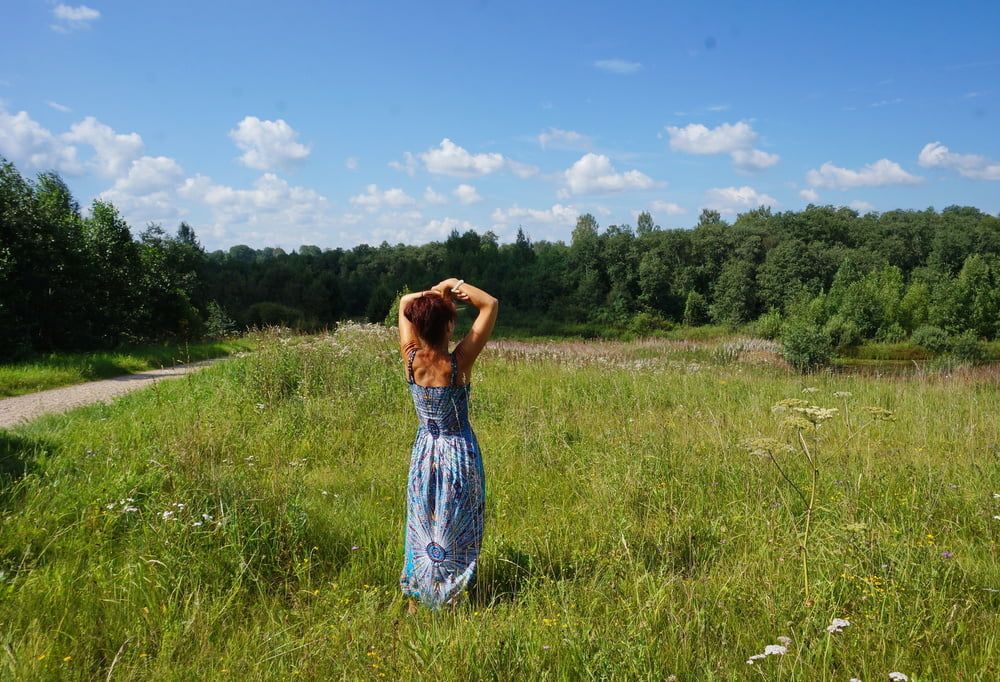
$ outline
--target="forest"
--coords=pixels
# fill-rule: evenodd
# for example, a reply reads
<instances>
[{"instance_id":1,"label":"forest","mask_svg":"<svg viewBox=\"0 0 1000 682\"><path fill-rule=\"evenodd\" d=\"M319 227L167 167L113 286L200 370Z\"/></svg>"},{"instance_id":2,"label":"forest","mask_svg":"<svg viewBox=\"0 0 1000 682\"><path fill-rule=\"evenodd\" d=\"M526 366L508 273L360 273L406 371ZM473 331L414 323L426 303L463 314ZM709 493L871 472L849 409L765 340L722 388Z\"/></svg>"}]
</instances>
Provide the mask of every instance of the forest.
<instances>
[{"instance_id":1,"label":"forest","mask_svg":"<svg viewBox=\"0 0 1000 682\"><path fill-rule=\"evenodd\" d=\"M154 223L135 233L112 204L95 200L85 216L63 179L51 172L26 179L13 164L0 160L0 358L11 359L54 350L85 350L160 339L195 339L259 325L282 324L304 330L332 327L340 320L384 321L399 293L429 286L445 276L459 276L495 294L503 304L502 327L527 334L593 336L654 334L677 325L721 324L771 338L798 333L815 345L841 350L866 340L894 342L910 339L933 350L963 338L973 343L1000 336L1000 218L968 206L860 213L849 208L811 205L800 211L749 210L729 222L716 212L704 209L694 227L663 229L647 211L639 214L635 225L600 226L592 214L579 216L570 241L534 241L521 229L512 243L501 243L493 231L453 233L445 240L417 246L387 243L330 249L305 244L289 253L279 248L255 249L242 244L210 252L202 247L192 226L182 222L173 234Z\"/></svg>"}]
</instances>

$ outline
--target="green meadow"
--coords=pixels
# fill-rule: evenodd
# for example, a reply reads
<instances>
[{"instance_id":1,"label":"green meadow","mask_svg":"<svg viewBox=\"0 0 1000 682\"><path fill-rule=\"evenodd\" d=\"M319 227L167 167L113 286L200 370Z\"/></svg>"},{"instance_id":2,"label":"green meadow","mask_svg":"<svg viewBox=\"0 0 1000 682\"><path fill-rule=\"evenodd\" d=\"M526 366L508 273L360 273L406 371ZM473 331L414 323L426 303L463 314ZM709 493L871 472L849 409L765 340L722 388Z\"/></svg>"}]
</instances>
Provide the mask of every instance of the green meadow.
<instances>
[{"instance_id":1,"label":"green meadow","mask_svg":"<svg viewBox=\"0 0 1000 682\"><path fill-rule=\"evenodd\" d=\"M254 345L252 334L244 337L217 341L206 341L187 344L181 343L150 344L113 351L104 351L85 353L61 353L39 354L25 360L0 366L0 397L20 395L57 387L141 372L153 369L224 356L253 349Z\"/></svg>"},{"instance_id":2,"label":"green meadow","mask_svg":"<svg viewBox=\"0 0 1000 682\"><path fill-rule=\"evenodd\" d=\"M487 491L486 531L477 583L457 609L409 615L399 591L407 469L416 423L392 329L350 324L331 334L295 337L274 332L261 338L255 352L120 399L0 432L0 678L18 680L409 680L887 680L896 671L913 680L995 680L1000 674L1000 386L995 367L879 378L847 373L794 374L778 358L773 343L752 339L573 342L500 340L487 349L475 370L470 414L484 454Z\"/></svg>"}]
</instances>

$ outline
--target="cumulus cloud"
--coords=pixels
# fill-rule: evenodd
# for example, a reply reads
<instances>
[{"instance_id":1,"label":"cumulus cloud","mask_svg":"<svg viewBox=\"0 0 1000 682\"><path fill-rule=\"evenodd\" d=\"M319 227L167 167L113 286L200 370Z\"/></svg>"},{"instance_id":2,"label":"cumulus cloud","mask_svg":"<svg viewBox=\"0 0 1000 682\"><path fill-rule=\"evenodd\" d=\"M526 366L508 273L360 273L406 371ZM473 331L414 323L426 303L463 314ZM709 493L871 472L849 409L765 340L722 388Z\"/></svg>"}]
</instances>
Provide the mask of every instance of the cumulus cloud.
<instances>
[{"instance_id":1,"label":"cumulus cloud","mask_svg":"<svg viewBox=\"0 0 1000 682\"><path fill-rule=\"evenodd\" d=\"M592 141L590 137L575 131L550 127L538 135L539 146L544 149L566 149L570 150L589 149L592 143Z\"/></svg>"},{"instance_id":2,"label":"cumulus cloud","mask_svg":"<svg viewBox=\"0 0 1000 682\"><path fill-rule=\"evenodd\" d=\"M911 174L902 169L898 163L883 158L858 170L853 170L836 166L830 162L826 162L817 170L809 170L806 176L806 181L814 187L823 187L841 190L858 187L875 187L891 185L914 185L922 182L923 178Z\"/></svg>"},{"instance_id":3,"label":"cumulus cloud","mask_svg":"<svg viewBox=\"0 0 1000 682\"><path fill-rule=\"evenodd\" d=\"M537 166L532 165L519 162L511 159L507 159L507 166L513 174L520 178L524 179L532 177L538 174L539 170Z\"/></svg>"},{"instance_id":4,"label":"cumulus cloud","mask_svg":"<svg viewBox=\"0 0 1000 682\"><path fill-rule=\"evenodd\" d=\"M1000 180L1000 163L992 161L983 156L974 154L962 154L951 152L949 148L939 142L932 142L923 147L918 158L918 163L924 167L942 167L956 171L964 177L982 180Z\"/></svg>"},{"instance_id":5,"label":"cumulus cloud","mask_svg":"<svg viewBox=\"0 0 1000 682\"><path fill-rule=\"evenodd\" d=\"M500 170L505 166L506 161L502 154L496 153L488 153L472 154L445 137L437 148L433 148L421 154L420 157L428 171L434 174L441 174L466 177L487 175Z\"/></svg>"},{"instance_id":6,"label":"cumulus cloud","mask_svg":"<svg viewBox=\"0 0 1000 682\"><path fill-rule=\"evenodd\" d=\"M453 190L453 195L463 204L471 204L481 201L482 199L475 187L471 185L462 183Z\"/></svg>"},{"instance_id":7,"label":"cumulus cloud","mask_svg":"<svg viewBox=\"0 0 1000 682\"><path fill-rule=\"evenodd\" d=\"M144 146L141 136L137 133L118 134L109 126L99 122L96 118L89 116L81 121L73 124L68 132L62 135L63 140L73 143L86 144L94 148L94 157L89 164L100 174L107 177L119 177L127 172L132 162L141 155Z\"/></svg>"},{"instance_id":8,"label":"cumulus cloud","mask_svg":"<svg viewBox=\"0 0 1000 682\"><path fill-rule=\"evenodd\" d=\"M310 155L309 148L297 141L298 134L284 119L270 120L261 120L254 116L247 116L238 123L236 128L229 132L230 137L244 154L239 159L247 167L264 170L284 166L304 159Z\"/></svg>"},{"instance_id":9,"label":"cumulus cloud","mask_svg":"<svg viewBox=\"0 0 1000 682\"><path fill-rule=\"evenodd\" d=\"M68 113L73 110L69 107L60 103L50 100L49 99L46 103L49 107L57 111L64 113Z\"/></svg>"},{"instance_id":10,"label":"cumulus cloud","mask_svg":"<svg viewBox=\"0 0 1000 682\"><path fill-rule=\"evenodd\" d=\"M593 63L594 67L604 72L622 75L627 75L636 73L642 68L642 64L638 62L633 62L617 58L611 59L598 60Z\"/></svg>"},{"instance_id":11,"label":"cumulus cloud","mask_svg":"<svg viewBox=\"0 0 1000 682\"><path fill-rule=\"evenodd\" d=\"M491 217L498 228L503 228L514 222L526 222L544 225L563 226L573 226L582 211L573 206L567 206L557 203L547 209L541 209L523 208L517 205L506 209L496 208L492 213Z\"/></svg>"},{"instance_id":12,"label":"cumulus cloud","mask_svg":"<svg viewBox=\"0 0 1000 682\"><path fill-rule=\"evenodd\" d=\"M423 197L425 202L429 204L443 204L447 202L447 197L444 195L435 191L432 187L428 186L425 190Z\"/></svg>"},{"instance_id":13,"label":"cumulus cloud","mask_svg":"<svg viewBox=\"0 0 1000 682\"><path fill-rule=\"evenodd\" d=\"M812 203L818 202L819 198L819 194L814 189L806 188L799 191L799 196L803 199Z\"/></svg>"},{"instance_id":14,"label":"cumulus cloud","mask_svg":"<svg viewBox=\"0 0 1000 682\"><path fill-rule=\"evenodd\" d=\"M679 215L688 212L685 208L675 203L666 201L656 200L650 204L651 213L656 213L668 215Z\"/></svg>"},{"instance_id":15,"label":"cumulus cloud","mask_svg":"<svg viewBox=\"0 0 1000 682\"><path fill-rule=\"evenodd\" d=\"M865 213L874 210L874 206L870 203L862 200L854 200L849 203L849 207L861 213Z\"/></svg>"},{"instance_id":16,"label":"cumulus cloud","mask_svg":"<svg viewBox=\"0 0 1000 682\"><path fill-rule=\"evenodd\" d=\"M270 239L280 238L287 239L290 233L327 228L332 222L327 198L312 189L292 185L273 173L265 173L248 189L240 189L214 183L210 178L199 174L184 181L178 189L179 196L206 206L211 212L213 220L212 235L219 239L237 230L242 237L259 236Z\"/></svg>"},{"instance_id":17,"label":"cumulus cloud","mask_svg":"<svg viewBox=\"0 0 1000 682\"><path fill-rule=\"evenodd\" d=\"M53 8L52 13L56 23L50 25L51 30L61 33L67 33L81 29L89 28L90 24L100 18L101 13L97 10L84 5L76 6L71 6L64 4L58 4Z\"/></svg>"},{"instance_id":18,"label":"cumulus cloud","mask_svg":"<svg viewBox=\"0 0 1000 682\"><path fill-rule=\"evenodd\" d=\"M404 152L404 156L402 161L393 160L388 163L389 167L405 173L411 177L414 176L417 166L417 158L409 151Z\"/></svg>"},{"instance_id":19,"label":"cumulus cloud","mask_svg":"<svg viewBox=\"0 0 1000 682\"><path fill-rule=\"evenodd\" d=\"M757 208L761 206L778 206L778 201L769 195L761 193L749 186L736 187L714 188L707 190L705 194L707 208L716 210L723 214L733 214L743 211Z\"/></svg>"},{"instance_id":20,"label":"cumulus cloud","mask_svg":"<svg viewBox=\"0 0 1000 682\"><path fill-rule=\"evenodd\" d=\"M350 198L350 202L355 205L363 207L369 211L375 211L380 209L385 206L394 207L399 207L413 205L416 201L399 188L391 188L384 191L380 191L375 183L367 185L365 193Z\"/></svg>"},{"instance_id":21,"label":"cumulus cloud","mask_svg":"<svg viewBox=\"0 0 1000 682\"><path fill-rule=\"evenodd\" d=\"M656 184L653 179L636 169L618 173L607 156L588 152L562 174L566 185L564 193L576 195L582 194L615 192L632 189L648 189Z\"/></svg>"},{"instance_id":22,"label":"cumulus cloud","mask_svg":"<svg viewBox=\"0 0 1000 682\"><path fill-rule=\"evenodd\" d=\"M11 115L0 106L0 155L16 163L28 166L34 169L52 170L72 175L83 173L83 165L77 156L77 149L32 119L24 110Z\"/></svg>"},{"instance_id":23,"label":"cumulus cloud","mask_svg":"<svg viewBox=\"0 0 1000 682\"><path fill-rule=\"evenodd\" d=\"M781 158L777 155L753 148L759 136L748 123L741 121L734 124L724 123L712 129L702 124L690 124L684 127L668 126L667 130L670 140L669 144L671 149L684 153L704 155L729 154L736 168L745 171L763 170L776 164Z\"/></svg>"},{"instance_id":24,"label":"cumulus cloud","mask_svg":"<svg viewBox=\"0 0 1000 682\"><path fill-rule=\"evenodd\" d=\"M174 219L182 214L176 194L176 190L183 176L183 169L174 159L163 156L154 157L144 156L133 161L126 175L117 179L112 187L98 195L101 200L112 202L130 223L162 222Z\"/></svg>"}]
</instances>

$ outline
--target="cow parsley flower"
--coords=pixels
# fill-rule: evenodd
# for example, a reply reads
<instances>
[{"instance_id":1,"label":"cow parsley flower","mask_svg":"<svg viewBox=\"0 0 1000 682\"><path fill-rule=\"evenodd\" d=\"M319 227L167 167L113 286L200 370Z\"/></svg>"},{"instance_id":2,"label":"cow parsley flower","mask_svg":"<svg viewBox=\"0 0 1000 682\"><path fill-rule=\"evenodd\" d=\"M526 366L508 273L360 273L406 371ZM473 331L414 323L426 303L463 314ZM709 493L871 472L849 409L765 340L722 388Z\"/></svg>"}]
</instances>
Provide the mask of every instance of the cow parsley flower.
<instances>
[{"instance_id":1,"label":"cow parsley flower","mask_svg":"<svg viewBox=\"0 0 1000 682\"><path fill-rule=\"evenodd\" d=\"M908 676L900 672L893 671L889 673L889 679L893 682L908 682L909 679Z\"/></svg>"}]
</instances>

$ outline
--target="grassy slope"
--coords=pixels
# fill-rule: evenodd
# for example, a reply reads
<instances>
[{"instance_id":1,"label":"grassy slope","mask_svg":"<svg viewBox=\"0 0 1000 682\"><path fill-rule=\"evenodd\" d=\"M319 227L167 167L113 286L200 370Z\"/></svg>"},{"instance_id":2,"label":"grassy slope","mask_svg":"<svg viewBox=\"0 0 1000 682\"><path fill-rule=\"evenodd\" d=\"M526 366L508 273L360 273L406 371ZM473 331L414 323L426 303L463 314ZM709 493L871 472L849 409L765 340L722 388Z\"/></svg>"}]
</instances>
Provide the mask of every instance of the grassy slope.
<instances>
[{"instance_id":1,"label":"grassy slope","mask_svg":"<svg viewBox=\"0 0 1000 682\"><path fill-rule=\"evenodd\" d=\"M252 348L254 342L249 338L224 341L178 344L147 345L119 351L107 351L91 353L56 353L42 356L26 361L0 366L0 397L19 395L46 389L139 372L151 369L227 355Z\"/></svg>"},{"instance_id":2,"label":"grassy slope","mask_svg":"<svg viewBox=\"0 0 1000 682\"><path fill-rule=\"evenodd\" d=\"M485 456L489 506L478 587L458 612L407 616L396 586L401 563L406 470L415 421L393 340L378 332L348 331L309 341L265 341L257 353L119 400L0 433L3 469L19 479L0 493L0 634L10 654L0 657L2 675L22 679L104 679L113 664L113 679L627 679L768 680L884 680L891 669L906 672L911 680L996 679L998 654L1000 501L998 386L970 380L877 380L841 375L800 379L769 366L711 362L713 356L683 344L630 347L573 343L492 353L476 370L472 416ZM848 409L820 430L821 490L811 545L813 606L804 606L793 519L801 519L802 503L768 462L748 454L742 442L760 435L786 439L770 406L788 396ZM789 653L747 666L745 660L781 635L792 637ZM889 408L896 421L871 423L863 405ZM833 617L849 618L853 625L833 637L824 630ZM785 456L787 474L803 482L805 467Z\"/></svg>"}]
</instances>

